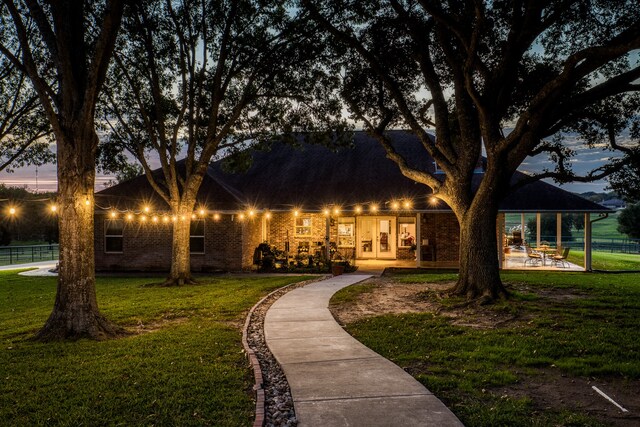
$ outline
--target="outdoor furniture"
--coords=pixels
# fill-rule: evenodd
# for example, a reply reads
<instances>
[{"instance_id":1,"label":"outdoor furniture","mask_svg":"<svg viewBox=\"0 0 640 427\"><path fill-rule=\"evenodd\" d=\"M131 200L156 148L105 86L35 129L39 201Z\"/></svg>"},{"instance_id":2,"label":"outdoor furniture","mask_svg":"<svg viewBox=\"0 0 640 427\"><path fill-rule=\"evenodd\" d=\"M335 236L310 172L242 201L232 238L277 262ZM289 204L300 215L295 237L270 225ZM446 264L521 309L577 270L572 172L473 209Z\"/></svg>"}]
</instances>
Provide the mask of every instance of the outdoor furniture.
<instances>
[{"instance_id":1,"label":"outdoor furniture","mask_svg":"<svg viewBox=\"0 0 640 427\"><path fill-rule=\"evenodd\" d=\"M512 240L512 245L513 243L515 249L522 249L522 243L523 243L521 231L517 230L513 231Z\"/></svg>"},{"instance_id":2,"label":"outdoor furniture","mask_svg":"<svg viewBox=\"0 0 640 427\"><path fill-rule=\"evenodd\" d=\"M533 251L530 246L525 246L526 254L527 256L524 262L525 267L529 262L532 266L535 265L540 265L543 261L543 254L536 252Z\"/></svg>"},{"instance_id":3,"label":"outdoor furniture","mask_svg":"<svg viewBox=\"0 0 640 427\"><path fill-rule=\"evenodd\" d=\"M540 246L535 248L535 251L541 254L542 256L543 265L546 265L546 260L551 256L556 253L557 249L555 248L550 247L548 244L543 242Z\"/></svg>"},{"instance_id":4,"label":"outdoor furniture","mask_svg":"<svg viewBox=\"0 0 640 427\"><path fill-rule=\"evenodd\" d=\"M565 247L560 254L559 252L552 256L551 260L552 264L556 265L560 264L562 267L569 266L569 264L566 260L568 256L570 249L569 247Z\"/></svg>"}]
</instances>

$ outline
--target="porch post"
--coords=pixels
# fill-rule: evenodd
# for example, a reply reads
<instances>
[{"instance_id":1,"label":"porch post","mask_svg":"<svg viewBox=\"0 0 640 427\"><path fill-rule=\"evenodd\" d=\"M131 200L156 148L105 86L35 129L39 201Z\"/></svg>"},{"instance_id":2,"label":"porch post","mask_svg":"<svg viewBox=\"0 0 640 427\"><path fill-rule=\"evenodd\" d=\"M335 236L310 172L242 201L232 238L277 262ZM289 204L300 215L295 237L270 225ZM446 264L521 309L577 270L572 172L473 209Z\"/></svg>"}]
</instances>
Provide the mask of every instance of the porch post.
<instances>
[{"instance_id":1,"label":"porch post","mask_svg":"<svg viewBox=\"0 0 640 427\"><path fill-rule=\"evenodd\" d=\"M416 250L415 249L416 257L416 267L420 267L421 259L421 246L422 241L421 236L421 214L417 212L416 219L416 234L415 238Z\"/></svg>"},{"instance_id":2,"label":"porch post","mask_svg":"<svg viewBox=\"0 0 640 427\"><path fill-rule=\"evenodd\" d=\"M559 211L556 215L556 247L559 248L562 246L562 215Z\"/></svg>"},{"instance_id":3,"label":"porch post","mask_svg":"<svg viewBox=\"0 0 640 427\"><path fill-rule=\"evenodd\" d=\"M584 257L585 271L592 271L592 226L589 213L585 213L584 226Z\"/></svg>"},{"instance_id":4,"label":"porch post","mask_svg":"<svg viewBox=\"0 0 640 427\"><path fill-rule=\"evenodd\" d=\"M536 247L540 247L541 237L541 215L538 211L536 214Z\"/></svg>"},{"instance_id":5,"label":"porch post","mask_svg":"<svg viewBox=\"0 0 640 427\"><path fill-rule=\"evenodd\" d=\"M525 228L525 213L521 213L521 235L522 243L524 246L525 239L526 241Z\"/></svg>"},{"instance_id":6,"label":"porch post","mask_svg":"<svg viewBox=\"0 0 640 427\"><path fill-rule=\"evenodd\" d=\"M330 220L330 215L327 215L326 218L325 238L325 242L326 260L330 260L331 258L330 245L330 224L331 218Z\"/></svg>"},{"instance_id":7,"label":"porch post","mask_svg":"<svg viewBox=\"0 0 640 427\"><path fill-rule=\"evenodd\" d=\"M497 222L498 226L497 247L498 252L499 268L502 269L503 267L503 259L505 255L503 247L504 238L505 222L505 213L499 213ZM522 237L524 242L524 232Z\"/></svg>"}]
</instances>

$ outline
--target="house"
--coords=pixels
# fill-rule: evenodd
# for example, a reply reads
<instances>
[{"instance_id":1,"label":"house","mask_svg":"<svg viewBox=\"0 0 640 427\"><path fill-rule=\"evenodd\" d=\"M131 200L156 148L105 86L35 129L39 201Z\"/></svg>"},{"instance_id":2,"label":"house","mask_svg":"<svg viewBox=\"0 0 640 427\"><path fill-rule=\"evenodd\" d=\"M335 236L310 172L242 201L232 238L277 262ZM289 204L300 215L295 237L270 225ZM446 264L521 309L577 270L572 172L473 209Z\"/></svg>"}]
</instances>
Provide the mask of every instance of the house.
<instances>
[{"instance_id":1,"label":"house","mask_svg":"<svg viewBox=\"0 0 640 427\"><path fill-rule=\"evenodd\" d=\"M424 267L454 267L458 265L459 227L455 216L445 203L433 197L430 188L404 177L395 163L387 159L380 144L363 132L355 132L353 142L348 146L331 149L321 145L302 143L295 147L277 142L268 151L254 151L249 169L236 173L226 171L221 160L211 165L198 195L198 207L191 218L171 218L165 203L153 192L144 175L96 193L95 245L97 270L168 270L171 256L171 225L173 221L191 220L191 259L193 271L240 270L252 268L255 248L262 242L267 242L291 256L324 253L330 247L342 258L358 260L370 259L404 261ZM590 226L590 215L609 212L606 208L544 182L534 182L512 193L502 203L498 220L499 242L507 242L504 225L507 214L528 215L559 214L564 213L585 214L585 228ZM437 165L426 155L418 140L408 132L393 130L390 134L397 150L408 159L410 166L436 173ZM508 257L501 244L499 249L504 268ZM481 161L477 173L478 181L482 178ZM514 180L525 176L517 173Z\"/></svg>"}]
</instances>

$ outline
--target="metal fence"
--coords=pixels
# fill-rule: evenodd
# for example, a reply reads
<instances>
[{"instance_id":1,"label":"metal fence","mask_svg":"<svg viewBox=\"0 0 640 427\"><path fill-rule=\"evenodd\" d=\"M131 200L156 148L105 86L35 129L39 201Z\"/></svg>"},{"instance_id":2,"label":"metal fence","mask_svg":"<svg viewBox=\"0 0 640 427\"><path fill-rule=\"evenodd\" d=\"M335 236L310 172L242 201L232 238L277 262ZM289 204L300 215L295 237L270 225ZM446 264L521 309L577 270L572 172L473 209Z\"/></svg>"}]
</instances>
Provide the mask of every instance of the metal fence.
<instances>
[{"instance_id":1,"label":"metal fence","mask_svg":"<svg viewBox=\"0 0 640 427\"><path fill-rule=\"evenodd\" d=\"M616 253L640 254L640 239L618 238L610 238L594 237L592 240L592 250L596 251ZM573 247L577 249L584 247L584 237L574 237L570 238L565 236L562 241L562 246ZM541 236L541 240L552 242L555 246L556 236Z\"/></svg>"},{"instance_id":2,"label":"metal fence","mask_svg":"<svg viewBox=\"0 0 640 427\"><path fill-rule=\"evenodd\" d=\"M52 244L50 245L16 246L12 246L0 247L0 265L16 264L52 260L58 259L59 253L59 244Z\"/></svg>"}]
</instances>

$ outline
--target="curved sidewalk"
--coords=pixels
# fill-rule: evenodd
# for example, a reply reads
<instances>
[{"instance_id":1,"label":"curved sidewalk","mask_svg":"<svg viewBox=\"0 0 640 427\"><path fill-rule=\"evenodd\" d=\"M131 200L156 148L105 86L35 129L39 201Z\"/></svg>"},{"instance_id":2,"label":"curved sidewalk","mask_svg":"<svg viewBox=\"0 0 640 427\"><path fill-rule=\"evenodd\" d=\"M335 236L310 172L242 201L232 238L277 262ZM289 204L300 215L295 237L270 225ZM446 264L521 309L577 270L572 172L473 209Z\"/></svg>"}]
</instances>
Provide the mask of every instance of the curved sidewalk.
<instances>
[{"instance_id":1,"label":"curved sidewalk","mask_svg":"<svg viewBox=\"0 0 640 427\"><path fill-rule=\"evenodd\" d=\"M338 325L327 307L330 297L340 289L372 276L359 274L350 274L331 278L296 289L286 294L273 304L266 314L264 325L266 342L283 369L289 383L300 427L325 426L463 426L454 415L443 403L416 380L399 367L368 348L353 338Z\"/></svg>"}]
</instances>

